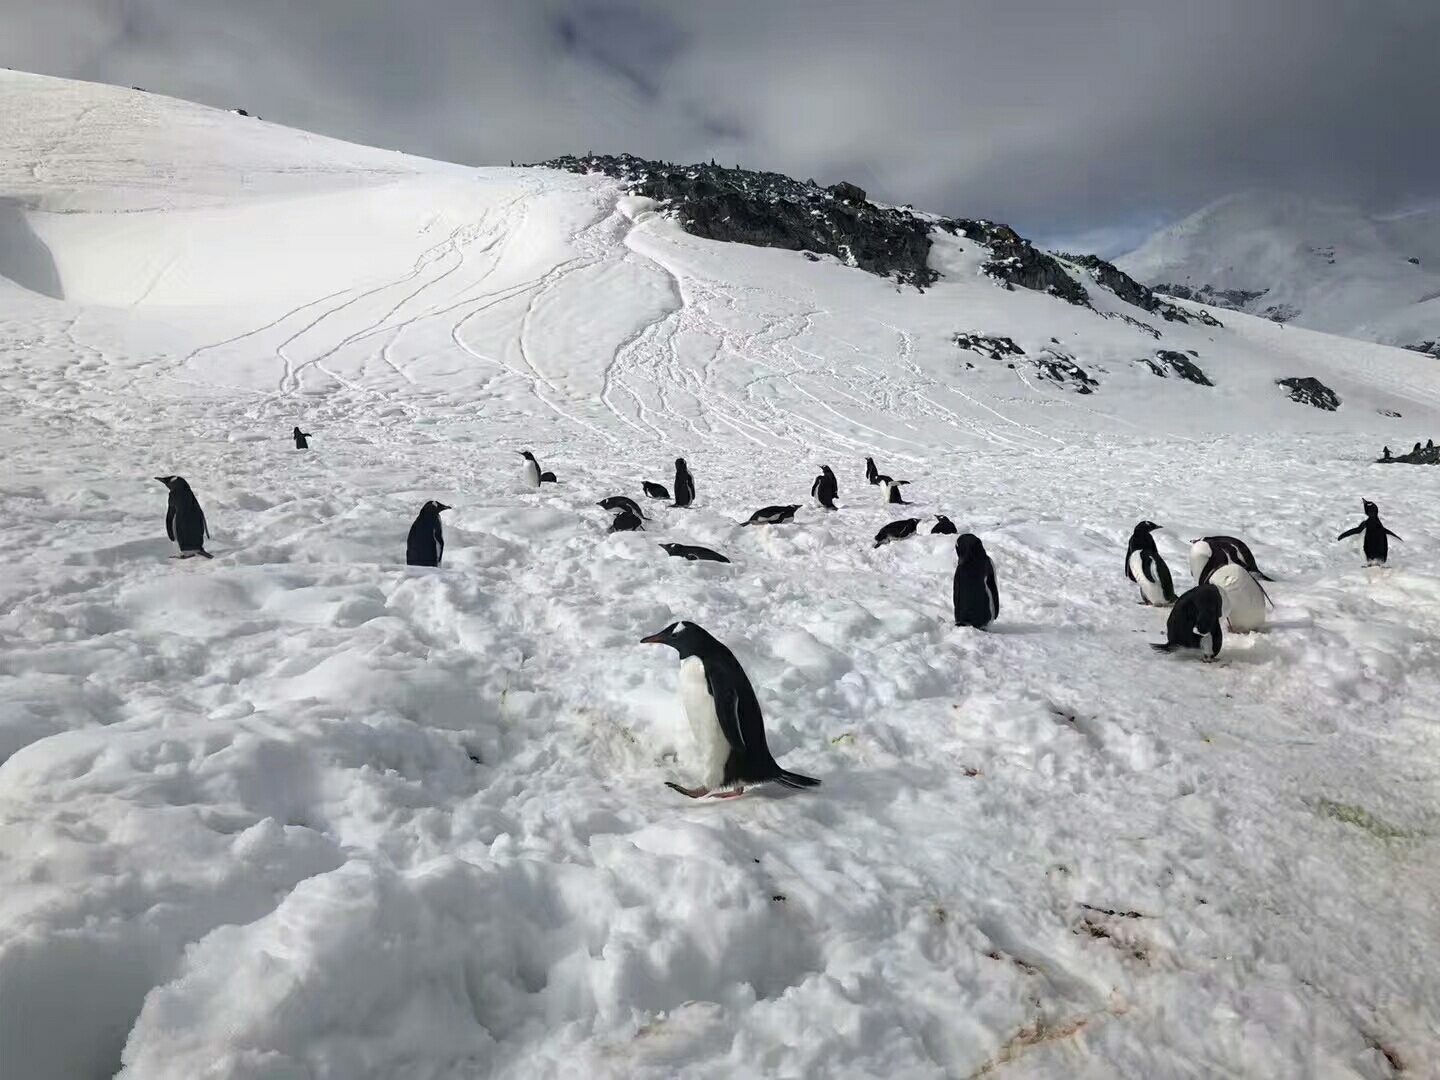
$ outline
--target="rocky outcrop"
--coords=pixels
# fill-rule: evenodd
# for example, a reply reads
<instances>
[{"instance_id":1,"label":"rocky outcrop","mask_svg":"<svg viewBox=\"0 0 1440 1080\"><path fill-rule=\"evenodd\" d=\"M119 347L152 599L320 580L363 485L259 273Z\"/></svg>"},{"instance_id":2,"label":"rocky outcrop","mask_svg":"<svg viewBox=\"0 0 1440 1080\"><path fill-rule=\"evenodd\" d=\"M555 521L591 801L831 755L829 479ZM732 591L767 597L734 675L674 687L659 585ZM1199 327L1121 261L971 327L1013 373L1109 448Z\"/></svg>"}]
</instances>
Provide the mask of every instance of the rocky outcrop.
<instances>
[{"instance_id":1,"label":"rocky outcrop","mask_svg":"<svg viewBox=\"0 0 1440 1080\"><path fill-rule=\"evenodd\" d=\"M940 220L935 225L953 235L962 235L987 247L992 253L992 258L982 266L982 271L1002 284L1008 289L1017 286L1047 293L1077 306L1090 307L1089 295L1081 284L1068 273L1062 263L1053 256L1042 252L1008 226L983 220L954 218Z\"/></svg>"},{"instance_id":2,"label":"rocky outcrop","mask_svg":"<svg viewBox=\"0 0 1440 1080\"><path fill-rule=\"evenodd\" d=\"M1207 284L1194 287L1178 284L1162 283L1154 286L1155 292L1181 299L1234 310L1245 311L1250 304L1264 296L1268 290L1251 291L1238 289L1218 290Z\"/></svg>"},{"instance_id":3,"label":"rocky outcrop","mask_svg":"<svg viewBox=\"0 0 1440 1080\"><path fill-rule=\"evenodd\" d=\"M1024 352L1012 339L1002 336L957 332L951 339L958 347L979 353L994 360L999 360L1009 356L1024 356Z\"/></svg>"},{"instance_id":4,"label":"rocky outcrop","mask_svg":"<svg viewBox=\"0 0 1440 1080\"><path fill-rule=\"evenodd\" d=\"M1146 358L1142 360L1154 374L1165 378L1171 373L1181 378L1203 386L1209 387L1214 385L1202 369L1183 353L1171 350L1159 350L1154 359Z\"/></svg>"},{"instance_id":5,"label":"rocky outcrop","mask_svg":"<svg viewBox=\"0 0 1440 1080\"><path fill-rule=\"evenodd\" d=\"M1074 358L1055 348L1047 347L1031 361L1038 375L1058 385L1072 389L1079 394L1090 394L1100 383L1075 362Z\"/></svg>"},{"instance_id":6,"label":"rocky outcrop","mask_svg":"<svg viewBox=\"0 0 1440 1080\"><path fill-rule=\"evenodd\" d=\"M1429 355L1440 358L1440 340L1434 340L1414 343L1403 347L1407 350Z\"/></svg>"},{"instance_id":7,"label":"rocky outcrop","mask_svg":"<svg viewBox=\"0 0 1440 1080\"><path fill-rule=\"evenodd\" d=\"M1313 377L1290 377L1275 380L1277 384L1287 389L1292 400L1328 411L1336 411L1342 402L1334 391Z\"/></svg>"}]
</instances>

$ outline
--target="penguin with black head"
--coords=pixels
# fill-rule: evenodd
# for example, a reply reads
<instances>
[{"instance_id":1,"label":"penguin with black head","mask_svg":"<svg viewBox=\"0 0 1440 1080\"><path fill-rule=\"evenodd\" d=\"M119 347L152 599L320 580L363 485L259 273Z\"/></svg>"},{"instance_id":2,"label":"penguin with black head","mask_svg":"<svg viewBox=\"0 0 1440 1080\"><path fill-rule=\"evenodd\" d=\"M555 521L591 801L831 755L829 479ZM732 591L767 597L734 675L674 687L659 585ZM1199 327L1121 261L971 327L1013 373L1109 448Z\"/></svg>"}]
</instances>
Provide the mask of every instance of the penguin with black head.
<instances>
[{"instance_id":1,"label":"penguin with black head","mask_svg":"<svg viewBox=\"0 0 1440 1080\"><path fill-rule=\"evenodd\" d=\"M821 475L816 477L812 484L811 494L822 507L831 510L837 509L834 501L838 494L838 481L834 473L829 465L821 465Z\"/></svg>"},{"instance_id":2,"label":"penguin with black head","mask_svg":"<svg viewBox=\"0 0 1440 1080\"><path fill-rule=\"evenodd\" d=\"M1212 661L1219 655L1223 640L1222 623L1230 611L1225 592L1213 583L1207 582L1189 590L1178 598L1167 620L1167 642L1151 644L1156 651L1169 652L1179 648L1203 650L1203 660Z\"/></svg>"},{"instance_id":3,"label":"penguin with black head","mask_svg":"<svg viewBox=\"0 0 1440 1080\"><path fill-rule=\"evenodd\" d=\"M179 554L171 557L184 559L199 555L207 559L214 558L204 547L204 542L209 536L208 527L204 513L188 482L178 475L154 478L167 487L168 495L166 522L167 535L179 547Z\"/></svg>"},{"instance_id":4,"label":"penguin with black head","mask_svg":"<svg viewBox=\"0 0 1440 1080\"><path fill-rule=\"evenodd\" d=\"M957 565L953 582L953 599L955 625L984 629L998 616L1000 605L994 567L979 537L971 533L958 535L956 543Z\"/></svg>"},{"instance_id":5,"label":"penguin with black head","mask_svg":"<svg viewBox=\"0 0 1440 1080\"><path fill-rule=\"evenodd\" d=\"M1138 523L1132 533L1127 550L1125 569L1126 577L1139 585L1143 603L1158 606L1166 606L1175 602L1176 597L1169 569L1158 551L1152 533L1162 527L1147 520Z\"/></svg>"},{"instance_id":6,"label":"penguin with black head","mask_svg":"<svg viewBox=\"0 0 1440 1080\"><path fill-rule=\"evenodd\" d=\"M1364 520L1358 525L1339 534L1336 540L1342 540L1363 532L1363 550L1369 565L1384 565L1388 557L1388 537L1404 541L1382 524L1378 515L1378 505L1367 499L1362 499L1362 505L1365 515Z\"/></svg>"},{"instance_id":7,"label":"penguin with black head","mask_svg":"<svg viewBox=\"0 0 1440 1080\"><path fill-rule=\"evenodd\" d=\"M422 507L410 529L407 540L407 565L416 566L439 567L443 553L444 541L440 513L452 507L434 500L429 500Z\"/></svg>"},{"instance_id":8,"label":"penguin with black head","mask_svg":"<svg viewBox=\"0 0 1440 1080\"><path fill-rule=\"evenodd\" d=\"M310 433L306 433L301 430L299 426L295 426L293 430L293 437L296 449L308 449L308 438L312 437Z\"/></svg>"},{"instance_id":9,"label":"penguin with black head","mask_svg":"<svg viewBox=\"0 0 1440 1080\"><path fill-rule=\"evenodd\" d=\"M693 479L684 458L677 458L675 462L674 495L673 506L682 508L692 506L695 496L695 487Z\"/></svg>"}]
</instances>

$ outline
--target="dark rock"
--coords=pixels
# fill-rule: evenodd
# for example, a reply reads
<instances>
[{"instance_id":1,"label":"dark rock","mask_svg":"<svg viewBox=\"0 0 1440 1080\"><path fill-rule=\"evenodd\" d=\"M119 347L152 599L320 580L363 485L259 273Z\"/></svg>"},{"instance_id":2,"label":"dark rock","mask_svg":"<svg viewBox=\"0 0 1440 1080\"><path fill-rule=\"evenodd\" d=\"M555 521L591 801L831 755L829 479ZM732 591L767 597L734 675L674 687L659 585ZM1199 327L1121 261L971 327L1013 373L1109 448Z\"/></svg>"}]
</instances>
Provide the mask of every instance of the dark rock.
<instances>
[{"instance_id":1,"label":"dark rock","mask_svg":"<svg viewBox=\"0 0 1440 1080\"><path fill-rule=\"evenodd\" d=\"M1326 411L1336 411L1341 403L1335 392L1313 377L1290 377L1276 380L1276 383L1288 389L1290 398L1297 402L1310 405Z\"/></svg>"},{"instance_id":2,"label":"dark rock","mask_svg":"<svg viewBox=\"0 0 1440 1080\"><path fill-rule=\"evenodd\" d=\"M836 198L845 203L853 205L864 205L867 201L866 192L857 186L843 181L830 186L828 189Z\"/></svg>"},{"instance_id":3,"label":"dark rock","mask_svg":"<svg viewBox=\"0 0 1440 1080\"><path fill-rule=\"evenodd\" d=\"M1023 350L1008 337L994 335L972 334L957 332L951 340L961 348L976 352L995 360L999 360L1006 356L1025 355Z\"/></svg>"},{"instance_id":4,"label":"dark rock","mask_svg":"<svg viewBox=\"0 0 1440 1080\"><path fill-rule=\"evenodd\" d=\"M1419 266L1421 261L1418 257L1411 257L1406 260L1409 264Z\"/></svg>"},{"instance_id":5,"label":"dark rock","mask_svg":"<svg viewBox=\"0 0 1440 1080\"><path fill-rule=\"evenodd\" d=\"M1401 414L1398 412L1393 410L1381 408L1377 410L1378 414L1393 418L1400 418Z\"/></svg>"},{"instance_id":6,"label":"dark rock","mask_svg":"<svg viewBox=\"0 0 1440 1080\"><path fill-rule=\"evenodd\" d=\"M1142 360L1154 374L1165 378L1170 371L1181 378L1203 386L1214 386L1202 370L1182 353L1169 350L1160 350L1154 360L1147 358Z\"/></svg>"},{"instance_id":7,"label":"dark rock","mask_svg":"<svg viewBox=\"0 0 1440 1080\"><path fill-rule=\"evenodd\" d=\"M1090 307L1088 292L1065 269L1062 263L1053 256L1039 251L1007 225L980 220L955 218L942 220L935 224L952 235L963 235L991 249L992 258L982 265L982 272L1011 288L1017 285L1031 290L1046 292L1077 306Z\"/></svg>"},{"instance_id":8,"label":"dark rock","mask_svg":"<svg viewBox=\"0 0 1440 1080\"><path fill-rule=\"evenodd\" d=\"M1403 346L1407 350L1433 356L1440 358L1440 340L1434 340L1430 341L1418 342L1414 344Z\"/></svg>"},{"instance_id":9,"label":"dark rock","mask_svg":"<svg viewBox=\"0 0 1440 1080\"><path fill-rule=\"evenodd\" d=\"M1160 330L1146 323L1127 314L1118 312L1104 312L1103 315L1107 318L1117 318L1132 326L1141 332L1157 340L1163 336Z\"/></svg>"},{"instance_id":10,"label":"dark rock","mask_svg":"<svg viewBox=\"0 0 1440 1080\"><path fill-rule=\"evenodd\" d=\"M805 251L801 253L808 261L815 262L821 261L819 256L813 252Z\"/></svg>"},{"instance_id":11,"label":"dark rock","mask_svg":"<svg viewBox=\"0 0 1440 1080\"><path fill-rule=\"evenodd\" d=\"M1075 255L1060 253L1063 258L1089 271L1099 284L1113 292L1121 299L1146 311L1155 311L1161 303L1151 289L1132 278L1111 263L1094 255Z\"/></svg>"},{"instance_id":12,"label":"dark rock","mask_svg":"<svg viewBox=\"0 0 1440 1080\"><path fill-rule=\"evenodd\" d=\"M1080 394L1090 394L1100 384L1075 362L1073 358L1058 350L1047 347L1039 356L1032 358L1032 362L1038 375L1063 387L1068 386Z\"/></svg>"},{"instance_id":13,"label":"dark rock","mask_svg":"<svg viewBox=\"0 0 1440 1080\"><path fill-rule=\"evenodd\" d=\"M1207 284L1194 287L1178 284L1162 283L1154 286L1155 292L1181 299L1234 310L1246 311L1250 304L1264 296L1268 290L1251 291L1238 289L1218 290Z\"/></svg>"},{"instance_id":14,"label":"dark rock","mask_svg":"<svg viewBox=\"0 0 1440 1080\"><path fill-rule=\"evenodd\" d=\"M1301 309L1293 305L1285 304L1276 304L1268 307L1259 313L1262 317L1281 324L1292 321L1302 313Z\"/></svg>"}]
</instances>

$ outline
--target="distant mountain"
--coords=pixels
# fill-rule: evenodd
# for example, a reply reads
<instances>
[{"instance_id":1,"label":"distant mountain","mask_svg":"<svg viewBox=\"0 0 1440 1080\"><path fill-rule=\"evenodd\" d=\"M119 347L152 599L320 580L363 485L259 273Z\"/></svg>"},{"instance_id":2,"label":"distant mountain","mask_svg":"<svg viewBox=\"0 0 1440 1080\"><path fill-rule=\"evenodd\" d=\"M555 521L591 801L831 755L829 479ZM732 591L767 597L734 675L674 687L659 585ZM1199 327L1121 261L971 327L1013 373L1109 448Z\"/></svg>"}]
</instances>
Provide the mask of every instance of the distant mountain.
<instances>
[{"instance_id":1,"label":"distant mountain","mask_svg":"<svg viewBox=\"0 0 1440 1080\"><path fill-rule=\"evenodd\" d=\"M1116 261L1118 266L1160 292L1346 336L1440 353L1440 208L1382 217L1368 215L1359 210L1295 196L1252 192L1227 197L1154 234L1139 248Z\"/></svg>"}]
</instances>

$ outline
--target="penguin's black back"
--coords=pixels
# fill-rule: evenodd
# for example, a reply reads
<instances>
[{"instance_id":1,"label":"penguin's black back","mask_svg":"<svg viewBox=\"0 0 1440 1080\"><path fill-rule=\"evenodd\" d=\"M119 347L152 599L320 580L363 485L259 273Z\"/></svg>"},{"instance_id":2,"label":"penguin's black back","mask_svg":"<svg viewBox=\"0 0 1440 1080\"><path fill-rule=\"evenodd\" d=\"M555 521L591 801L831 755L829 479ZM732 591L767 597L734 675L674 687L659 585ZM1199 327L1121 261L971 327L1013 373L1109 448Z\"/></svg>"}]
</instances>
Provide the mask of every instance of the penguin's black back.
<instances>
[{"instance_id":1,"label":"penguin's black back","mask_svg":"<svg viewBox=\"0 0 1440 1080\"><path fill-rule=\"evenodd\" d=\"M639 516L627 509L621 509L607 531L611 533L643 530L643 521Z\"/></svg>"},{"instance_id":2,"label":"penguin's black back","mask_svg":"<svg viewBox=\"0 0 1440 1080\"><path fill-rule=\"evenodd\" d=\"M674 487L674 507L687 507L692 504L695 496L695 491L693 479L683 458L677 458Z\"/></svg>"},{"instance_id":3,"label":"penguin's black back","mask_svg":"<svg viewBox=\"0 0 1440 1080\"><path fill-rule=\"evenodd\" d=\"M742 525L787 523L793 519L794 515L799 508L798 504L790 505L774 505L765 507L758 510Z\"/></svg>"},{"instance_id":4,"label":"penguin's black back","mask_svg":"<svg viewBox=\"0 0 1440 1080\"><path fill-rule=\"evenodd\" d=\"M183 477L175 476L167 483L168 493L166 526L168 535L177 545L182 552L203 551L204 542L208 535L208 527L203 510L188 483Z\"/></svg>"},{"instance_id":5,"label":"penguin's black back","mask_svg":"<svg viewBox=\"0 0 1440 1080\"><path fill-rule=\"evenodd\" d=\"M689 561L709 561L725 563L730 563L729 559L723 555L705 547L672 543L663 543L660 545L670 556L683 558Z\"/></svg>"},{"instance_id":6,"label":"penguin's black back","mask_svg":"<svg viewBox=\"0 0 1440 1080\"><path fill-rule=\"evenodd\" d=\"M877 532L874 545L877 548L888 542L905 538L915 534L920 520L912 518L896 520L888 523Z\"/></svg>"},{"instance_id":7,"label":"penguin's black back","mask_svg":"<svg viewBox=\"0 0 1440 1080\"><path fill-rule=\"evenodd\" d=\"M979 538L972 533L959 535L956 542L957 564L953 582L953 606L956 625L983 628L989 625L998 614L1000 606L993 565Z\"/></svg>"},{"instance_id":8,"label":"penguin's black back","mask_svg":"<svg viewBox=\"0 0 1440 1080\"><path fill-rule=\"evenodd\" d=\"M608 497L602 500L597 504L602 508L612 511L627 511L642 520L644 516L638 504L627 496L618 495Z\"/></svg>"},{"instance_id":9,"label":"penguin's black back","mask_svg":"<svg viewBox=\"0 0 1440 1080\"><path fill-rule=\"evenodd\" d=\"M438 567L441 561L444 546L443 531L439 511L433 509L432 504L427 502L411 526L407 539L407 565L415 566Z\"/></svg>"},{"instance_id":10,"label":"penguin's black back","mask_svg":"<svg viewBox=\"0 0 1440 1080\"><path fill-rule=\"evenodd\" d=\"M953 521L944 515L938 515L936 524L930 530L932 534L958 534L958 530Z\"/></svg>"},{"instance_id":11,"label":"penguin's black back","mask_svg":"<svg viewBox=\"0 0 1440 1080\"><path fill-rule=\"evenodd\" d=\"M1212 640L1212 656L1218 654L1222 638L1223 600L1219 587L1207 581L1187 591L1178 598L1167 619L1167 642L1163 646L1154 646L1164 652L1178 647L1201 648L1201 636L1209 634Z\"/></svg>"},{"instance_id":12,"label":"penguin's black back","mask_svg":"<svg viewBox=\"0 0 1440 1080\"><path fill-rule=\"evenodd\" d=\"M643 481L643 490L645 495L650 498L661 499L668 499L671 495L664 485L648 481Z\"/></svg>"},{"instance_id":13,"label":"penguin's black back","mask_svg":"<svg viewBox=\"0 0 1440 1080\"><path fill-rule=\"evenodd\" d=\"M309 433L303 432L297 425L293 430L293 435L296 449L307 449Z\"/></svg>"}]
</instances>

